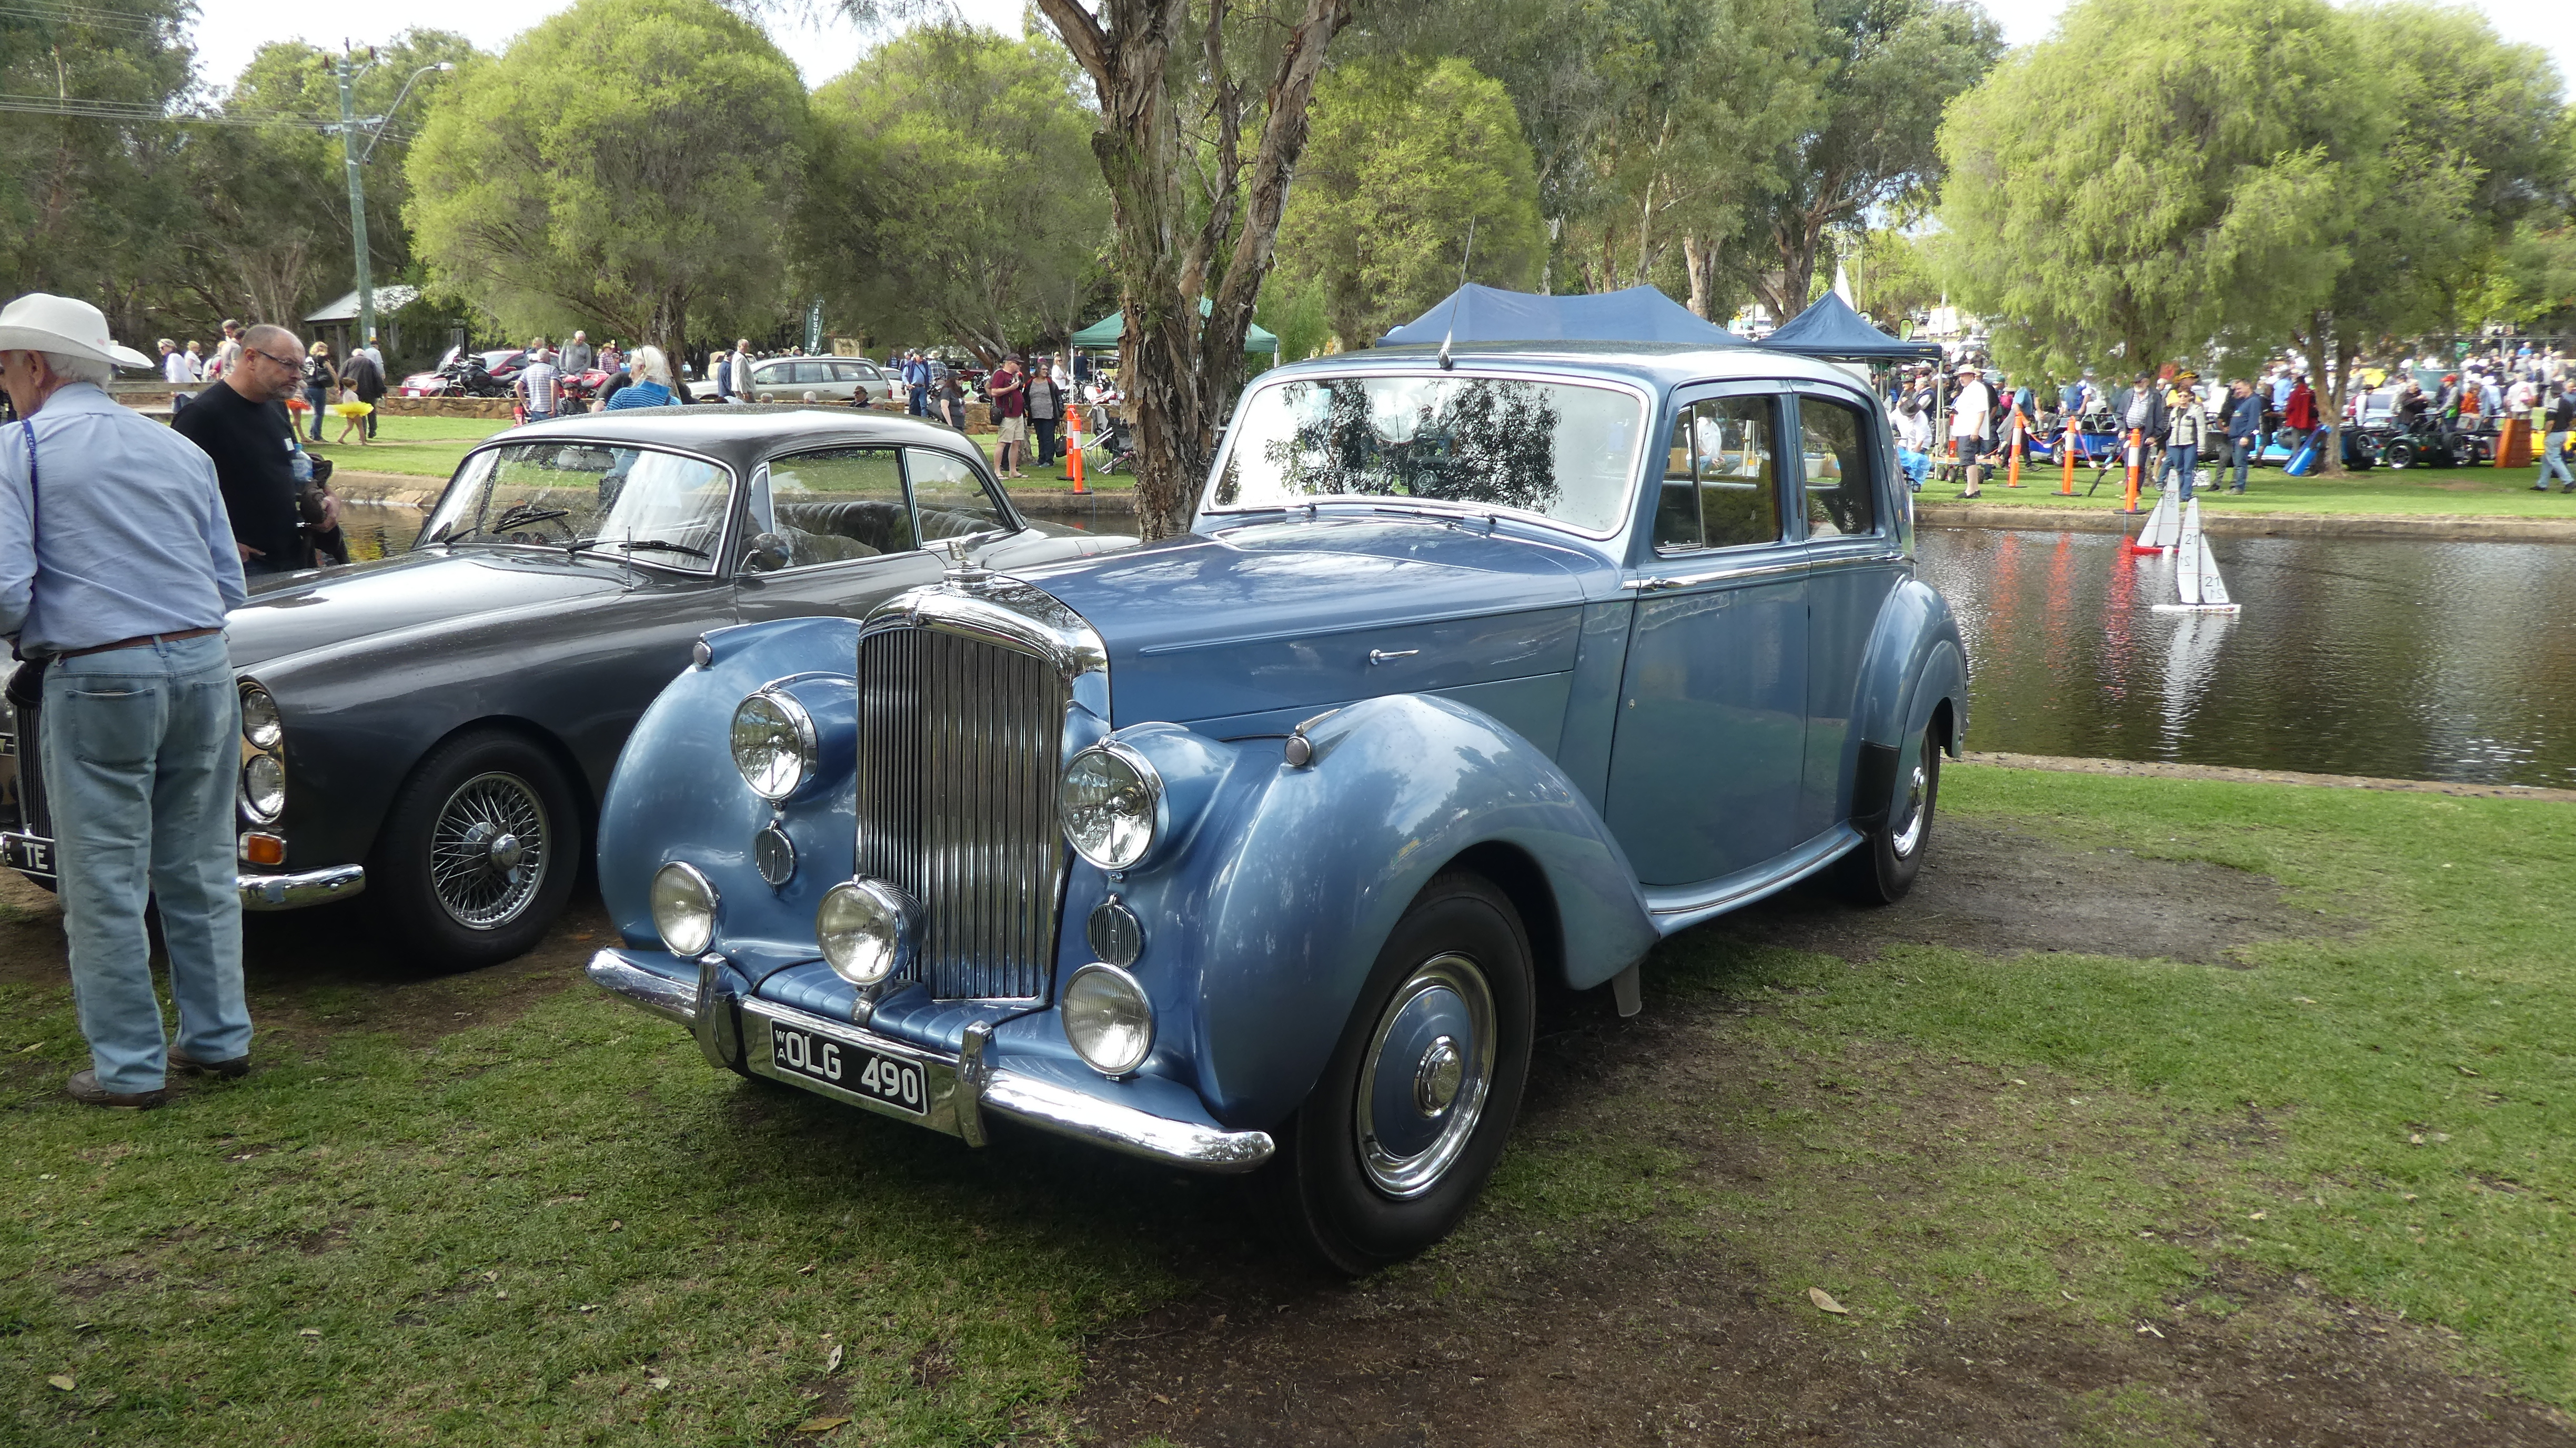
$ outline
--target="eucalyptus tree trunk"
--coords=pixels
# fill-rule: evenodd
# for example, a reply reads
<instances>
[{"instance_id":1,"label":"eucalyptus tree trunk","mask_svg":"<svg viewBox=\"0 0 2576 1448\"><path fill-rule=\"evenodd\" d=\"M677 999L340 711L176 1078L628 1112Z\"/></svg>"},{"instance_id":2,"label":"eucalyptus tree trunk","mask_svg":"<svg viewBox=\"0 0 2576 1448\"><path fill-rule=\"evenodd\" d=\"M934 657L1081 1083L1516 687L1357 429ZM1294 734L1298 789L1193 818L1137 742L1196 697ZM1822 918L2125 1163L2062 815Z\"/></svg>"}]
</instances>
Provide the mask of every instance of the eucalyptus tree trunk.
<instances>
[{"instance_id":1,"label":"eucalyptus tree trunk","mask_svg":"<svg viewBox=\"0 0 2576 1448\"><path fill-rule=\"evenodd\" d=\"M1095 84L1102 119L1092 143L1111 197L1114 238L1111 258L1124 314L1122 386L1137 448L1139 529L1149 539L1187 531L1211 465L1223 422L1245 378L1244 346L1261 282L1269 271L1291 172L1307 140L1309 105L1328 43L1352 18L1352 0L1302 0L1302 13L1285 35L1265 89L1257 98L1228 68L1224 29L1233 0L1099 0L1096 15L1077 0L1038 0L1039 7ZM1213 143L1201 172L1196 137L1184 137L1184 120L1209 124ZM1193 226L1185 179L1203 177L1205 218ZM1197 72L1200 95L1175 94L1174 70ZM1250 157L1243 155L1246 122L1259 124Z\"/></svg>"}]
</instances>

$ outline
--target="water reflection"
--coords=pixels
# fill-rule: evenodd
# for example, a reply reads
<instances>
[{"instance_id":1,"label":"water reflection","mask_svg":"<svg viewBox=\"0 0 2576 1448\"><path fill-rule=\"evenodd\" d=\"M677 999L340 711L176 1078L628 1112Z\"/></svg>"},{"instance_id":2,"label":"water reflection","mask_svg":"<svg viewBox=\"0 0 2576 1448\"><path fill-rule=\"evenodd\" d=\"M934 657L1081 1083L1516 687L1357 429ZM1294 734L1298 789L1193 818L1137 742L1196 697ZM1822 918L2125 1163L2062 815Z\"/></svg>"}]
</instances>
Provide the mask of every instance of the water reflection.
<instances>
[{"instance_id":1,"label":"water reflection","mask_svg":"<svg viewBox=\"0 0 2576 1448\"><path fill-rule=\"evenodd\" d=\"M2211 541L2242 615L2155 614L2152 604L2175 601L2172 561L2125 553L2114 535L1926 529L1919 535L1922 571L1957 608L1972 663L1973 744L1986 749L2494 783L2576 786L2576 639L2554 621L2554 604L2576 588L2576 548L2537 544L2226 538Z\"/></svg>"}]
</instances>

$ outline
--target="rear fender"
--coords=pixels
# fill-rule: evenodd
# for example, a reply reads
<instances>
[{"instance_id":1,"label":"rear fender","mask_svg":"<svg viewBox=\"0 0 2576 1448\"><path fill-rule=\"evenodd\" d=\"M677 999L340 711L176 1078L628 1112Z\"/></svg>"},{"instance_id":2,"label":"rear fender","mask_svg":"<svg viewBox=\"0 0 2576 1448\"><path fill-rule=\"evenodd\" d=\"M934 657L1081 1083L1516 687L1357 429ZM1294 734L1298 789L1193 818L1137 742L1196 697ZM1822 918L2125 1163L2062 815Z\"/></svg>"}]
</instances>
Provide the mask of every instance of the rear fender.
<instances>
[{"instance_id":1,"label":"rear fender","mask_svg":"<svg viewBox=\"0 0 2576 1448\"><path fill-rule=\"evenodd\" d=\"M1170 724L1136 725L1113 736L1188 777L1205 802L1171 824L1190 838L1117 881L1079 864L1067 891L1065 971L1080 957L1084 914L1112 888L1139 914L1147 943L1134 972L1156 1002L1161 1070L1190 1076L1217 1118L1230 1125L1270 1126L1296 1107L1316 1081L1395 922L1432 877L1465 854L1510 850L1530 866L1505 888L1543 886L1547 896L1522 907L1536 953L1576 989L1599 985L1644 954L1657 938L1626 859L1588 802L1542 752L1486 715L1447 698L1396 694L1349 705L1310 730L1312 763L1289 767L1276 738L1217 744Z\"/></svg>"},{"instance_id":2,"label":"rear fender","mask_svg":"<svg viewBox=\"0 0 2576 1448\"><path fill-rule=\"evenodd\" d=\"M1967 670L1956 620L1943 596L1919 579L1908 579L1893 590L1881 609L1864 661L1857 710L1859 758L1848 816L1864 828L1877 824L1891 798L1895 773L1904 751L1921 735L1945 701L1950 710L1944 748L1955 759L1962 748L1968 720Z\"/></svg>"}]
</instances>

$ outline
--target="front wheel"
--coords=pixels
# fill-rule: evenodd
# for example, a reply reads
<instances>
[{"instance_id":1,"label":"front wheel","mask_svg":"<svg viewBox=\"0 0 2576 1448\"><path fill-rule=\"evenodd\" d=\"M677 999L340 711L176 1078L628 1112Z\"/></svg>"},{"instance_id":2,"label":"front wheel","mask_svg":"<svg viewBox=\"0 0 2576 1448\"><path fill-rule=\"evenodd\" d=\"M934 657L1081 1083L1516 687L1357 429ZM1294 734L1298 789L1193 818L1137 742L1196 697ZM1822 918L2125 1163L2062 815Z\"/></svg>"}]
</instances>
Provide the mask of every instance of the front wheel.
<instances>
[{"instance_id":1,"label":"front wheel","mask_svg":"<svg viewBox=\"0 0 2576 1448\"><path fill-rule=\"evenodd\" d=\"M2416 465L2418 460L2416 444L2407 438L2399 438L2388 442L2382 454L2382 461L2392 469L2405 469Z\"/></svg>"},{"instance_id":2,"label":"front wheel","mask_svg":"<svg viewBox=\"0 0 2576 1448\"><path fill-rule=\"evenodd\" d=\"M1844 895L1860 904L1894 904L1911 890L1929 845L1939 783L1941 748L1935 731L1928 726L1909 749L1901 751L1883 817L1865 832L1864 842L1839 861L1835 880Z\"/></svg>"},{"instance_id":3,"label":"front wheel","mask_svg":"<svg viewBox=\"0 0 2576 1448\"><path fill-rule=\"evenodd\" d=\"M368 864L368 890L399 949L423 965L475 968L515 957L534 947L564 907L578 871L581 829L572 795L559 767L537 744L506 730L478 730L449 740L430 752L396 795Z\"/></svg>"},{"instance_id":4,"label":"front wheel","mask_svg":"<svg viewBox=\"0 0 2576 1448\"><path fill-rule=\"evenodd\" d=\"M1267 1171L1288 1230L1338 1270L1357 1276L1411 1256L1444 1238L1464 1215L1494 1168L1516 1116L1530 1060L1534 988L1529 945L1516 910L1493 884L1472 873L1450 872L1431 881L1392 931L1321 1080L1282 1133L1282 1150Z\"/></svg>"}]
</instances>

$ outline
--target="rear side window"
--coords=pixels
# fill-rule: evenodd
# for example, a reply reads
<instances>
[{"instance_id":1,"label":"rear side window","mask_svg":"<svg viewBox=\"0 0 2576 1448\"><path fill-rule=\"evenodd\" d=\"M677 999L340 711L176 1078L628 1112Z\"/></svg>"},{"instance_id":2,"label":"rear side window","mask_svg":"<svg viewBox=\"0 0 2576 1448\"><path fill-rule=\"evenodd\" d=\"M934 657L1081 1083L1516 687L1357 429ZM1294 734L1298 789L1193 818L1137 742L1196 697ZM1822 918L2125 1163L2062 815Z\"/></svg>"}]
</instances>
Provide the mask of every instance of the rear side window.
<instances>
[{"instance_id":1,"label":"rear side window","mask_svg":"<svg viewBox=\"0 0 2576 1448\"><path fill-rule=\"evenodd\" d=\"M918 546L896 448L835 448L774 458L768 470L768 497L753 499L755 526L787 540L791 567L838 562L909 550Z\"/></svg>"},{"instance_id":2,"label":"rear side window","mask_svg":"<svg viewBox=\"0 0 2576 1448\"><path fill-rule=\"evenodd\" d=\"M862 363L852 362L837 362L830 364L836 380L843 381L862 382L875 380L875 370Z\"/></svg>"},{"instance_id":3,"label":"rear side window","mask_svg":"<svg viewBox=\"0 0 2576 1448\"><path fill-rule=\"evenodd\" d=\"M1867 415L1854 405L1810 394L1800 396L1804 504L1809 538L1875 535L1879 530Z\"/></svg>"},{"instance_id":4,"label":"rear side window","mask_svg":"<svg viewBox=\"0 0 2576 1448\"><path fill-rule=\"evenodd\" d=\"M793 382L797 384L813 384L831 381L830 364L818 362L800 362L793 365Z\"/></svg>"},{"instance_id":5,"label":"rear side window","mask_svg":"<svg viewBox=\"0 0 2576 1448\"><path fill-rule=\"evenodd\" d=\"M1703 399L1678 410L1669 444L1655 526L1655 546L1666 553L1775 543L1782 537L1773 402L1764 396Z\"/></svg>"}]
</instances>

